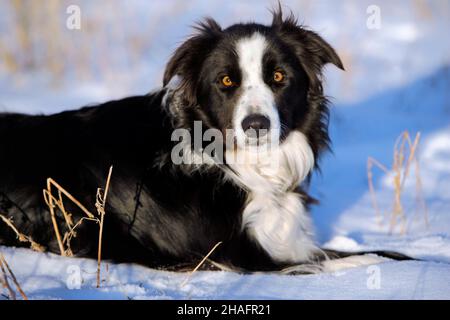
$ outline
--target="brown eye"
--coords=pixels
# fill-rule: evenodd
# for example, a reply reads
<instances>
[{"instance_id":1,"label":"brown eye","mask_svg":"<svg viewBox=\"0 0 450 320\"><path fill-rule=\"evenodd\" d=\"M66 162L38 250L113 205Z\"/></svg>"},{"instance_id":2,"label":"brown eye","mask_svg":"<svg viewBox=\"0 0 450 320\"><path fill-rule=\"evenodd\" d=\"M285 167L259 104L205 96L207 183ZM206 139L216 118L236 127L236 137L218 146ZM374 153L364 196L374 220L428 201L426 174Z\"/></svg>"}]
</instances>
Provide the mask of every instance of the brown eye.
<instances>
[{"instance_id":1,"label":"brown eye","mask_svg":"<svg viewBox=\"0 0 450 320\"><path fill-rule=\"evenodd\" d=\"M273 78L275 82L282 82L284 80L284 76L282 72L278 71L277 71L273 73L275 74L274 75Z\"/></svg>"},{"instance_id":2,"label":"brown eye","mask_svg":"<svg viewBox=\"0 0 450 320\"><path fill-rule=\"evenodd\" d=\"M233 86L234 83L233 82L229 76L224 76L222 79L222 83L225 87L229 87Z\"/></svg>"}]
</instances>

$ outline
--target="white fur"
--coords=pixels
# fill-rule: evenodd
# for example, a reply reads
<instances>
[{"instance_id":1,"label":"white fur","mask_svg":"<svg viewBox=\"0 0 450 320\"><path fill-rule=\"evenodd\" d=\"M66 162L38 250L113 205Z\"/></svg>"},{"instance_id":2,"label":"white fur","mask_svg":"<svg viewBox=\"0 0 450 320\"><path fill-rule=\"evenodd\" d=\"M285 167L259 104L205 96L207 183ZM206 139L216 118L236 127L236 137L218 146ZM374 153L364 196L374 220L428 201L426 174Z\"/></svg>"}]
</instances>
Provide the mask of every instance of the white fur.
<instances>
[{"instance_id":1,"label":"white fur","mask_svg":"<svg viewBox=\"0 0 450 320\"><path fill-rule=\"evenodd\" d=\"M271 128L269 132L269 137L272 143L279 141L280 122L278 113L275 104L274 96L272 91L263 79L263 56L267 45L265 37L258 33L254 33L251 37L240 39L236 44L236 51L238 56L240 69L242 73L242 79L241 84L242 92L235 108L233 124L236 136L237 145L243 147L247 138L241 124L243 119L250 114L261 114L267 116L271 123Z\"/></svg>"},{"instance_id":2,"label":"white fur","mask_svg":"<svg viewBox=\"0 0 450 320\"><path fill-rule=\"evenodd\" d=\"M331 273L335 273L335 275L340 275L342 270L383 263L390 260L390 259L382 257L372 254L367 254L365 255L358 255L337 259L327 259L321 262L312 261L311 263L296 264L282 270L280 271L284 274L301 273L309 273L314 274L326 272Z\"/></svg>"},{"instance_id":3,"label":"white fur","mask_svg":"<svg viewBox=\"0 0 450 320\"><path fill-rule=\"evenodd\" d=\"M331 260L327 260L322 262L322 272L336 272L345 269L371 265L388 261L390 260L376 255L368 254L366 255L359 255L351 256L344 258Z\"/></svg>"},{"instance_id":4,"label":"white fur","mask_svg":"<svg viewBox=\"0 0 450 320\"><path fill-rule=\"evenodd\" d=\"M262 154L258 153L257 163L234 162L229 164L237 174L229 173L230 177L249 191L249 197L243 213L243 226L249 233L274 260L286 262L304 262L309 260L314 252L318 251L313 239L313 233L310 218L303 205L300 195L294 192L295 188L304 180L314 165L314 158L313 153L305 137L301 132L293 131L280 146ZM228 150L226 156L227 160L236 156L235 153L247 153L252 158L251 151L238 149L236 150Z\"/></svg>"},{"instance_id":5,"label":"white fur","mask_svg":"<svg viewBox=\"0 0 450 320\"><path fill-rule=\"evenodd\" d=\"M176 94L180 87L182 82L182 77L176 75L170 79L170 80L164 88L166 91L163 97L161 102L163 107L167 109L173 116L179 113L178 109L182 107L181 98L181 93Z\"/></svg>"}]
</instances>

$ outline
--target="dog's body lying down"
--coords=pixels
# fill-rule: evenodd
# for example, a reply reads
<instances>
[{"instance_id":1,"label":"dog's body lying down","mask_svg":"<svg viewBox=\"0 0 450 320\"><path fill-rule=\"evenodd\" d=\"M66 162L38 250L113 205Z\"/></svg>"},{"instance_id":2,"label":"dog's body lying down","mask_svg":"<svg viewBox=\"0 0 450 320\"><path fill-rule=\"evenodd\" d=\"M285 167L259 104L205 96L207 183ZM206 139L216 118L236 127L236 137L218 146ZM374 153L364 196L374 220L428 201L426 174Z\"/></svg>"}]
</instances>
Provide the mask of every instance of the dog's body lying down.
<instances>
[{"instance_id":1,"label":"dog's body lying down","mask_svg":"<svg viewBox=\"0 0 450 320\"><path fill-rule=\"evenodd\" d=\"M331 63L342 69L342 63L332 48L316 34L298 26L292 17L283 20L280 12L274 14L273 25L241 24L222 30L212 19L199 26L199 33L188 40L177 50L166 68L163 90L144 96L132 97L95 106L48 116L31 116L19 114L0 114L0 213L12 220L17 229L53 252L60 252L48 207L44 200L43 191L49 176L68 191L91 212L95 213L96 189L104 186L109 166L114 167L107 199L103 241L103 257L123 261L138 262L153 266L163 266L197 262L217 244L222 243L211 256L212 260L247 270L274 270L298 264L310 264L323 260L325 255L314 243L311 223L307 210L310 199L301 185L317 164L318 157L328 144L327 121L328 108L321 87L321 70L324 64ZM172 141L174 129L183 129L190 134L194 132L194 121L202 121L201 136L210 128L223 133L228 129L234 130L231 146L223 143L224 162L206 161L199 164L173 163L173 151L179 141ZM76 237L71 240L71 249L76 255L97 257L98 225L85 220L77 229ZM253 141L260 147L264 138L276 147L254 163L230 163L230 157L241 154L250 155L245 147ZM0 224L0 245L19 245L15 233L5 224ZM203 141L200 149L191 142L182 144L183 160L190 154L194 158L203 152ZM86 215L66 198L64 205L75 223ZM67 231L65 220L59 212L56 220L62 235ZM266 130L264 134L249 135L247 129ZM334 252L333 258L346 255Z\"/></svg>"},{"instance_id":2,"label":"dog's body lying down","mask_svg":"<svg viewBox=\"0 0 450 320\"><path fill-rule=\"evenodd\" d=\"M230 262L238 259L242 266L258 265L265 257L241 231L239 214L242 210L245 194L233 183L225 182L222 171L185 173L169 164L163 165L159 162L162 155L171 151L171 123L161 108L162 92L152 95L128 98L94 107L48 116L1 115L0 119L1 149L0 161L1 211L8 217L12 217L16 228L53 252L59 251L48 208L43 196L47 178L51 177L67 190L93 213L97 187L104 187L109 166L114 167L107 199L103 246L104 256L119 260L137 261L156 265L187 262L207 253L219 241L225 242L219 252L230 256ZM78 230L76 238L72 240L72 249L77 255L95 256L97 250L98 226L94 223L84 222ZM15 233L4 225L0 225L0 242L8 244L17 243ZM78 221L85 214L66 199L65 208L74 215L73 220ZM63 231L64 221L60 215L60 226Z\"/></svg>"}]
</instances>

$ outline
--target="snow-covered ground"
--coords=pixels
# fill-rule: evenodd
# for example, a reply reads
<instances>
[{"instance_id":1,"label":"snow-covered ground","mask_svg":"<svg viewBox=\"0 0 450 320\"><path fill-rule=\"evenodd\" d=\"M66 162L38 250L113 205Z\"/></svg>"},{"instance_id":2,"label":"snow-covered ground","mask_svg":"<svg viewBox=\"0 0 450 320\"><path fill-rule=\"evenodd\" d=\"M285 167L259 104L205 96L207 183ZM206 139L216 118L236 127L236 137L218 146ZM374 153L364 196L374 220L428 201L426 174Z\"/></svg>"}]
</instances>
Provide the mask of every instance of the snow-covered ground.
<instances>
[{"instance_id":1,"label":"snow-covered ground","mask_svg":"<svg viewBox=\"0 0 450 320\"><path fill-rule=\"evenodd\" d=\"M64 258L51 254L36 253L23 249L2 248L24 291L30 299L436 299L449 298L450 286L449 264L436 262L387 262L375 266L350 269L340 272L298 276L266 274L243 275L227 272L197 272L186 281L188 274L158 271L135 265L109 265L108 272L104 271L102 276L103 282L100 289L96 289L96 261L72 258Z\"/></svg>"},{"instance_id":2,"label":"snow-covered ground","mask_svg":"<svg viewBox=\"0 0 450 320\"><path fill-rule=\"evenodd\" d=\"M337 272L297 276L274 274L243 275L227 272L196 272L183 286L188 274L154 270L134 265L103 265L101 289L96 289L96 261L38 253L25 249L0 248L29 298L34 299L345 299L450 299L450 42L446 34L450 27L450 4L446 1L425 1L407 2L377 1L382 13L382 29L370 30L366 28L367 8L372 1L330 1L282 1L297 14L304 23L324 35L343 57L346 74L328 67L326 88L334 103L330 129L334 153L326 155L322 162L322 173L313 177L311 191L322 203L312 211L318 242L326 247L343 250L392 250L404 253L421 260L403 262L387 261L375 266L353 268ZM164 64L170 53L191 30L187 27L204 15L211 15L224 25L241 20L271 21L267 10L273 3L263 4L259 1L193 1L181 6L170 1L133 1L119 2L119 17L126 32L136 31L141 24L150 28L154 22L162 32L151 32L149 50L131 70L114 70L113 78L82 81L67 75L55 89L45 72L38 70L19 76L0 72L0 110L49 113L127 95L144 93L159 84ZM406 233L402 235L397 228L389 234L389 219L379 222L371 202L366 171L367 157L372 156L387 167L392 168L394 142L403 130L408 130L413 137L418 131L422 134L418 156L428 223L423 212L417 212L414 169L406 182L402 198L407 219ZM374 170L374 182L380 209L384 212L391 210L393 201L393 174ZM7 35L8 20L6 15L0 18L0 35ZM72 1L84 8L98 12L102 8L82 1ZM111 51L121 50L111 45Z\"/></svg>"}]
</instances>

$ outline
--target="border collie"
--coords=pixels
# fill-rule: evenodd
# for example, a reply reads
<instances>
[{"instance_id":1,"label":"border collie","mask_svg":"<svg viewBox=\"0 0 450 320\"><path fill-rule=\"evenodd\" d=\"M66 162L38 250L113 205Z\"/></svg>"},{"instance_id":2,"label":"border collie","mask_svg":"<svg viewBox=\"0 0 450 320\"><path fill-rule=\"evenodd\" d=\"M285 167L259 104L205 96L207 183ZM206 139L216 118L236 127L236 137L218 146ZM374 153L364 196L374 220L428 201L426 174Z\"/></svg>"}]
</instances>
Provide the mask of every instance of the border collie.
<instances>
[{"instance_id":1,"label":"border collie","mask_svg":"<svg viewBox=\"0 0 450 320\"><path fill-rule=\"evenodd\" d=\"M131 97L94 106L47 116L8 113L0 115L0 213L11 219L18 230L53 252L60 253L60 248L53 229L51 216L42 191L49 176L67 190L91 212L95 212L96 189L104 185L108 167L114 166L107 200L103 240L103 254L105 258L142 263L157 267L196 263L220 242L210 259L245 270L274 270L297 264L310 264L323 259L323 253L315 243L308 207L314 200L307 195L306 186L322 152L328 148L328 104L323 92L321 72L327 63L343 69L343 65L335 50L319 35L299 25L292 15L284 19L280 8L275 12L270 26L253 23L239 24L223 29L213 19L207 19L196 27L196 33L176 50L166 67L162 89L147 95ZM72 253L79 256L97 257L98 226L90 221L81 224L71 244ZM20 245L14 232L4 224L0 224L0 245ZM75 222L84 217L84 212L68 200L63 203ZM67 231L64 217L58 213L56 222L61 232ZM210 142L215 142L214 153L206 153Z\"/></svg>"}]
</instances>

